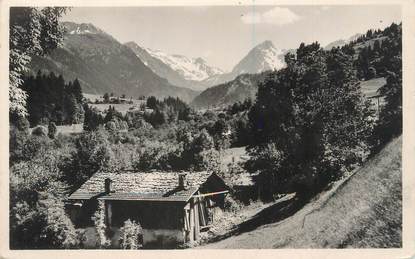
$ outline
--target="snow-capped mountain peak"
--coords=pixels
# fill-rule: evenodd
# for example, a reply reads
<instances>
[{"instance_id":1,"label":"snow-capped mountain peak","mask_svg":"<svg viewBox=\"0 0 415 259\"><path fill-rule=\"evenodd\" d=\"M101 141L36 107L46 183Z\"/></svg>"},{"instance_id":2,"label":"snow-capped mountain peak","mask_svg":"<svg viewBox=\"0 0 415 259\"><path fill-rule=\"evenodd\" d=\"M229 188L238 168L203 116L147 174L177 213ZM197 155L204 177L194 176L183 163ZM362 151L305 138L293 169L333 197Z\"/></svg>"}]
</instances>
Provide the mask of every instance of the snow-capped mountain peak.
<instances>
[{"instance_id":1,"label":"snow-capped mountain peak","mask_svg":"<svg viewBox=\"0 0 415 259\"><path fill-rule=\"evenodd\" d=\"M214 75L221 74L224 72L218 68L214 67L208 65L206 61L201 58L189 58L185 56L176 54L168 54L159 50L155 50L148 48L144 48L151 56L158 59L180 74L184 79L188 80L201 81Z\"/></svg>"},{"instance_id":2,"label":"snow-capped mountain peak","mask_svg":"<svg viewBox=\"0 0 415 259\"><path fill-rule=\"evenodd\" d=\"M258 73L269 70L277 70L285 66L284 57L284 51L276 48L272 42L267 40L255 46L232 70L232 73L237 75L244 73Z\"/></svg>"}]
</instances>

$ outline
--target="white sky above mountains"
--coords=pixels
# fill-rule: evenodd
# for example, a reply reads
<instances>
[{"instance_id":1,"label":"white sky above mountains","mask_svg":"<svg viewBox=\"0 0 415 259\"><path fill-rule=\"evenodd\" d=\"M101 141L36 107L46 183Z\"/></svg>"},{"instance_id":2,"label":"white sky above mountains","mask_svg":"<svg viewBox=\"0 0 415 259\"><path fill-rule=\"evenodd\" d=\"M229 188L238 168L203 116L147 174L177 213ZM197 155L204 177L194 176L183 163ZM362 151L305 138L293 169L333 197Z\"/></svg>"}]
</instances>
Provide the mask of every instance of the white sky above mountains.
<instances>
[{"instance_id":1,"label":"white sky above mountains","mask_svg":"<svg viewBox=\"0 0 415 259\"><path fill-rule=\"evenodd\" d=\"M317 40L322 46L339 39L345 39L357 33L363 33L370 28L384 28L392 23L401 21L401 11L399 6L386 5L360 6L210 6L166 7L75 7L63 17L63 21L67 21L91 23L109 33L121 42L133 41L142 46L172 54L180 54L190 57L202 57L211 65L216 66L224 70L228 71L256 45L266 40L271 40L277 48L284 49L297 48L301 42L309 43Z\"/></svg>"}]
</instances>

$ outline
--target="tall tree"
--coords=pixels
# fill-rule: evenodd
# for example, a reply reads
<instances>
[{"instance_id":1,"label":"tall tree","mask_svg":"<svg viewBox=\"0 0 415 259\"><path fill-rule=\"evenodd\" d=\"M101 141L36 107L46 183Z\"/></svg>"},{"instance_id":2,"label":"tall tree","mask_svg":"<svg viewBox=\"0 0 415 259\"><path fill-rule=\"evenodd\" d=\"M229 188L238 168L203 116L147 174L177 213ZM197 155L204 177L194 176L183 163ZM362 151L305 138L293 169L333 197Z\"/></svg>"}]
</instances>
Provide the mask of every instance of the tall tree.
<instances>
[{"instance_id":1,"label":"tall tree","mask_svg":"<svg viewBox=\"0 0 415 259\"><path fill-rule=\"evenodd\" d=\"M343 53L340 49L336 48L329 52L324 52L317 42L309 45L301 44L297 51L296 57L290 54L286 56L287 64L286 68L272 74L259 86L256 103L249 112L250 125L252 129L253 141L249 148L251 158L246 165L248 170L258 173L257 184L262 185L264 193L269 197L261 197L267 199L272 199L271 194L276 191L294 191L301 195L311 195L337 177L337 173L341 173L351 168L366 156L368 150L367 139L371 129L371 113L368 102L364 98L357 83L352 56Z\"/></svg>"},{"instance_id":2,"label":"tall tree","mask_svg":"<svg viewBox=\"0 0 415 259\"><path fill-rule=\"evenodd\" d=\"M22 77L31 59L30 55L42 55L57 47L63 35L62 29L59 25L58 20L67 9L63 7L47 7L43 8L27 7L12 7L10 10L10 35L9 44L10 48L9 63L9 78L10 82L9 89L9 97L10 105L9 111L12 119L18 116L27 116L26 102L27 94L21 87L23 82Z\"/></svg>"},{"instance_id":3,"label":"tall tree","mask_svg":"<svg viewBox=\"0 0 415 259\"><path fill-rule=\"evenodd\" d=\"M402 72L401 68L397 68L394 72L388 70L387 83L378 90L380 95L384 96L385 103L382 107L380 112L378 124L375 131L375 148L379 148L389 141L392 138L398 136L402 133ZM396 62L399 63L401 62L401 57L397 56L396 58Z\"/></svg>"}]
</instances>

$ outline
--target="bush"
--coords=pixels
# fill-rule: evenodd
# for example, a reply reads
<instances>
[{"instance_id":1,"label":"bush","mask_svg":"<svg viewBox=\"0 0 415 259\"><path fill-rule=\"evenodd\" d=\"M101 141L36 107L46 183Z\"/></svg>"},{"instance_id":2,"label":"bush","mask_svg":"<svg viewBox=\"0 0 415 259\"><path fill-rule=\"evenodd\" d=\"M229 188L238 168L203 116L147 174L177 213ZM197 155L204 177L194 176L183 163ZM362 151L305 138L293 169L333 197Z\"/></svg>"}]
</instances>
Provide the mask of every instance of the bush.
<instances>
[{"instance_id":1,"label":"bush","mask_svg":"<svg viewBox=\"0 0 415 259\"><path fill-rule=\"evenodd\" d=\"M138 160L133 163L133 167L136 169L145 171L153 169L167 170L171 169L171 165L170 158L173 157L169 154L176 152L176 148L171 144L163 142L155 141L146 141L142 146L137 149Z\"/></svg>"},{"instance_id":2,"label":"bush","mask_svg":"<svg viewBox=\"0 0 415 259\"><path fill-rule=\"evenodd\" d=\"M46 127L44 126L38 125L40 126L38 126L32 130L32 135L39 136L46 136L48 135L48 131Z\"/></svg>"},{"instance_id":3,"label":"bush","mask_svg":"<svg viewBox=\"0 0 415 259\"><path fill-rule=\"evenodd\" d=\"M51 249L49 248L60 249L79 248L80 244L83 239L83 233L75 229L71 221L66 215L61 201L50 195L45 196L41 195L38 201L31 206L32 200L16 202L10 209L10 231L11 247L14 249Z\"/></svg>"},{"instance_id":4,"label":"bush","mask_svg":"<svg viewBox=\"0 0 415 259\"><path fill-rule=\"evenodd\" d=\"M50 122L48 126L48 134L49 138L54 139L57 131L57 128L54 122Z\"/></svg>"},{"instance_id":5,"label":"bush","mask_svg":"<svg viewBox=\"0 0 415 259\"><path fill-rule=\"evenodd\" d=\"M122 249L137 249L142 248L143 239L143 235L141 226L138 222L132 221L129 219L124 222L124 226L120 228L120 245Z\"/></svg>"},{"instance_id":6,"label":"bush","mask_svg":"<svg viewBox=\"0 0 415 259\"><path fill-rule=\"evenodd\" d=\"M236 200L230 195L226 195L224 201L224 209L227 211L232 212L236 212L240 210L243 206L244 205L240 202Z\"/></svg>"},{"instance_id":7,"label":"bush","mask_svg":"<svg viewBox=\"0 0 415 259\"><path fill-rule=\"evenodd\" d=\"M23 154L24 146L26 142L29 137L27 131L19 130L18 126L10 125L9 136L10 136L9 143L9 158L10 164L12 164L19 161L23 158Z\"/></svg>"},{"instance_id":8,"label":"bush","mask_svg":"<svg viewBox=\"0 0 415 259\"><path fill-rule=\"evenodd\" d=\"M39 207L43 210L45 219L46 219L45 226L42 230L41 238L47 247L60 248L68 249L69 248L78 248L80 244L83 239L83 232L76 231L71 221L67 216L64 209L62 202L52 197L50 197L43 200L39 201Z\"/></svg>"},{"instance_id":9,"label":"bush","mask_svg":"<svg viewBox=\"0 0 415 259\"><path fill-rule=\"evenodd\" d=\"M99 202L98 200L98 206L97 210L92 218L96 230L98 235L98 240L97 247L102 248L107 248L111 245L111 241L108 239L107 234L107 227L105 223L105 202L100 200Z\"/></svg>"},{"instance_id":10,"label":"bush","mask_svg":"<svg viewBox=\"0 0 415 259\"><path fill-rule=\"evenodd\" d=\"M60 164L63 160L63 153L59 152L51 148L41 148L27 161L21 161L12 165L10 169L10 246L16 249L76 248L80 246L81 234L77 232L69 219L66 215L62 201L66 187L60 181L61 175ZM32 139L42 139L37 136Z\"/></svg>"},{"instance_id":11,"label":"bush","mask_svg":"<svg viewBox=\"0 0 415 259\"><path fill-rule=\"evenodd\" d=\"M119 126L115 123L117 122L112 120L110 121L109 121L105 124L105 128L108 130L112 132L115 132L117 130L117 126Z\"/></svg>"},{"instance_id":12,"label":"bush","mask_svg":"<svg viewBox=\"0 0 415 259\"><path fill-rule=\"evenodd\" d=\"M76 151L72 155L64 170L65 174L64 179L73 192L76 189L95 173L100 170L112 170L112 166L111 161L113 154L108 138L108 132L102 129L85 133L79 136L75 141L75 145Z\"/></svg>"},{"instance_id":13,"label":"bush","mask_svg":"<svg viewBox=\"0 0 415 259\"><path fill-rule=\"evenodd\" d=\"M29 136L24 143L22 149L22 159L25 160L29 160L42 155L45 151L46 150L50 148L50 139L44 136L38 136L34 135L36 136Z\"/></svg>"}]
</instances>

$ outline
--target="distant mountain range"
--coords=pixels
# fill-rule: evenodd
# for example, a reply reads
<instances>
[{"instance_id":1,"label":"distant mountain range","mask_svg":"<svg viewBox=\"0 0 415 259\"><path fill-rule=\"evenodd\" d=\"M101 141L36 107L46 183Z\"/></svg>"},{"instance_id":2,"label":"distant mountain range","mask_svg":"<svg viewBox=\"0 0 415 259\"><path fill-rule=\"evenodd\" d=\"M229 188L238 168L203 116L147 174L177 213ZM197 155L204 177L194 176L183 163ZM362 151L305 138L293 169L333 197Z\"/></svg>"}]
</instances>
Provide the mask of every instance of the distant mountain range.
<instances>
[{"instance_id":1,"label":"distant mountain range","mask_svg":"<svg viewBox=\"0 0 415 259\"><path fill-rule=\"evenodd\" d=\"M91 24L78 24L70 22L64 22L65 33L62 45L44 57L35 56L32 60L31 65L32 72L35 73L39 70L46 72L52 71L58 74L62 74L66 80L72 80L78 78L85 93L102 94L106 92L113 93L119 95L124 94L135 97L142 95L148 96L153 95L160 98L169 96L178 97L186 101L191 101L197 93L187 88L177 87L155 73L140 60L130 48L120 43L110 35Z\"/></svg>"},{"instance_id":2,"label":"distant mountain range","mask_svg":"<svg viewBox=\"0 0 415 259\"><path fill-rule=\"evenodd\" d=\"M208 86L202 82L211 77L222 74L224 72L218 68L208 65L204 59L200 58L189 58L182 55L171 55L158 50L154 50L142 47L134 42L128 42L124 45L128 47L137 55L137 57L141 60L155 73L161 77L165 78L172 84L189 88L195 90L203 90Z\"/></svg>"},{"instance_id":3,"label":"distant mountain range","mask_svg":"<svg viewBox=\"0 0 415 259\"><path fill-rule=\"evenodd\" d=\"M250 74L259 73L269 70L281 69L284 65L284 56L285 52L276 48L271 41L265 41L254 47L229 73L225 73L218 68L208 65L206 61L201 58L189 58L182 55L170 55L158 50L153 50L140 46L134 42L125 43L125 45L131 48L134 52L150 69L161 77L165 78L171 83L178 86L187 87L194 90L203 90L209 87L231 81L241 74L250 73Z\"/></svg>"}]
</instances>

